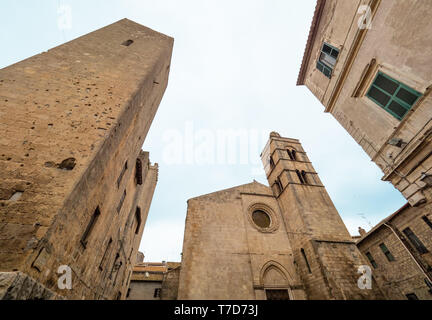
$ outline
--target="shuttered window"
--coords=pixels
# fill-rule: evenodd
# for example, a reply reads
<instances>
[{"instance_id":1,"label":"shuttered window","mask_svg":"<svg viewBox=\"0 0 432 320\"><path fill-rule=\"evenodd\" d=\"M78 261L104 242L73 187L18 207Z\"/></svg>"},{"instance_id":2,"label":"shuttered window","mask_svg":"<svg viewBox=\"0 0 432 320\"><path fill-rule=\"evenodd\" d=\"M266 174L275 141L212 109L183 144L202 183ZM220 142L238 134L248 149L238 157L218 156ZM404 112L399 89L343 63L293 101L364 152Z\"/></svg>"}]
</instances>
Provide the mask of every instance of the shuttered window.
<instances>
[{"instance_id":1,"label":"shuttered window","mask_svg":"<svg viewBox=\"0 0 432 320\"><path fill-rule=\"evenodd\" d=\"M422 94L400 82L379 71L366 96L392 115L399 120L402 120L407 113L422 95Z\"/></svg>"},{"instance_id":2,"label":"shuttered window","mask_svg":"<svg viewBox=\"0 0 432 320\"><path fill-rule=\"evenodd\" d=\"M333 71L335 65L339 54L339 50L332 46L326 43L324 43L322 48L320 54L319 58L317 62L317 69L323 73L326 77L331 78Z\"/></svg>"}]
</instances>

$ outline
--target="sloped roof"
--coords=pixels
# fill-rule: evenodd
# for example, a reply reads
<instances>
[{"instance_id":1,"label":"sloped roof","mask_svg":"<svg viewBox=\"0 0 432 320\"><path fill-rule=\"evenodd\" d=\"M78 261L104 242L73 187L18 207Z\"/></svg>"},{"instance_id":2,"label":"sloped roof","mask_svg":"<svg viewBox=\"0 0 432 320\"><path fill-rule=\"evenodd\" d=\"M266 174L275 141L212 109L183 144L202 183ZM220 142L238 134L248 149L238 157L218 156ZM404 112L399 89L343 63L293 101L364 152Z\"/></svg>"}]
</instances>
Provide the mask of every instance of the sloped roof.
<instances>
[{"instance_id":1,"label":"sloped roof","mask_svg":"<svg viewBox=\"0 0 432 320\"><path fill-rule=\"evenodd\" d=\"M311 52L316 35L320 22L323 10L326 4L326 0L317 0L314 14L308 37L304 54L297 81L297 85L304 85L304 81L308 64L310 60Z\"/></svg>"},{"instance_id":2,"label":"sloped roof","mask_svg":"<svg viewBox=\"0 0 432 320\"><path fill-rule=\"evenodd\" d=\"M210 198L216 196L220 193L223 193L231 191L236 191L243 192L245 193L254 191L254 192L267 194L269 195L273 195L271 189L267 186L255 180L251 183L249 183L230 188L225 189L214 192L189 199L188 201L190 200L206 198Z\"/></svg>"},{"instance_id":3,"label":"sloped roof","mask_svg":"<svg viewBox=\"0 0 432 320\"><path fill-rule=\"evenodd\" d=\"M357 244L358 244L371 235L376 231L382 226L386 223L389 222L395 217L407 209L411 207L411 206L407 201L407 203L395 212L381 221L376 225L368 232L360 238L357 242Z\"/></svg>"}]
</instances>

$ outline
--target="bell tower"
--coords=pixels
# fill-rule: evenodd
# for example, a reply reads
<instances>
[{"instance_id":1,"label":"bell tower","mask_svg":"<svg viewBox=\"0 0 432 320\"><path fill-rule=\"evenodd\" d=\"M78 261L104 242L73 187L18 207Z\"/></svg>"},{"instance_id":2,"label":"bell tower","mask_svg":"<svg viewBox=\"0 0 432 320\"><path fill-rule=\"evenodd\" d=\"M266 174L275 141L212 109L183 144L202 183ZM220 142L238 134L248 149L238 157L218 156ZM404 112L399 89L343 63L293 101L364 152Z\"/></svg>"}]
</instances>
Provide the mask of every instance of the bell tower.
<instances>
[{"instance_id":1,"label":"bell tower","mask_svg":"<svg viewBox=\"0 0 432 320\"><path fill-rule=\"evenodd\" d=\"M359 266L368 265L355 244L306 153L297 139L284 138L275 132L271 132L270 138L261 155L268 181L281 209L283 218L293 251L295 263L299 274L303 282L309 299L384 299L377 285L372 282L372 289L361 289L358 285L358 279L363 275L359 273Z\"/></svg>"}]
</instances>

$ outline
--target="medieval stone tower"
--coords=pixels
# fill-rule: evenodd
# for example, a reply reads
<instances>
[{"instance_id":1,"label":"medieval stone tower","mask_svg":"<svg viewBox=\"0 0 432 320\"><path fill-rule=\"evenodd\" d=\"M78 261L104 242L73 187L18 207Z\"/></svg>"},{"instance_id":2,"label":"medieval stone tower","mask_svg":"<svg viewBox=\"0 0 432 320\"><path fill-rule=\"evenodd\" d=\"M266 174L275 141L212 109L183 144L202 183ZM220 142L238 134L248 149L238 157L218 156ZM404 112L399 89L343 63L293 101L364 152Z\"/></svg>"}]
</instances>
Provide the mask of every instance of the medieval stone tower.
<instances>
[{"instance_id":1,"label":"medieval stone tower","mask_svg":"<svg viewBox=\"0 0 432 320\"><path fill-rule=\"evenodd\" d=\"M0 299L20 299L65 297L71 299L124 299L157 179L157 165L150 165L148 153L140 151L167 85L173 42L172 38L125 19L26 60L0 70ZM59 272L64 273L69 268L72 278L71 288L58 286Z\"/></svg>"},{"instance_id":2,"label":"medieval stone tower","mask_svg":"<svg viewBox=\"0 0 432 320\"><path fill-rule=\"evenodd\" d=\"M262 159L269 184L279 204L290 242L298 273L303 282L308 299L379 299L383 298L376 285L373 285L371 290L359 288L357 282L360 276L357 269L362 265L367 265L352 239L336 209L299 141L295 139L283 138L277 133L273 132L262 154Z\"/></svg>"}]
</instances>

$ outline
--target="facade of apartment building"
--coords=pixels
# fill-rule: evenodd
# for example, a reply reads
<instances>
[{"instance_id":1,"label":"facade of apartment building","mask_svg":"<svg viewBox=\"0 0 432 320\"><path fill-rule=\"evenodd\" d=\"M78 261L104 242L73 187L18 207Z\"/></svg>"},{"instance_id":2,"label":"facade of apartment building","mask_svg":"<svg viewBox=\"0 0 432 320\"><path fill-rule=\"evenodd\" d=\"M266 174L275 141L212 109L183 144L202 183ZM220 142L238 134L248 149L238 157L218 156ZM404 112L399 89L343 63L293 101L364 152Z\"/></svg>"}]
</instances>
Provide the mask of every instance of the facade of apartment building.
<instances>
[{"instance_id":1,"label":"facade of apartment building","mask_svg":"<svg viewBox=\"0 0 432 320\"><path fill-rule=\"evenodd\" d=\"M432 80L432 36L430 32L432 21L427 13L432 12L432 3L427 0L409 0L403 1L381 0L318 0L311 27L299 75L297 85L305 85L324 106L324 110L332 115L349 133L383 172L382 180L390 182L407 200L410 207L404 207L397 216L388 218L396 223L381 224L359 242L361 251L366 254L370 248L369 256L374 256L373 252L395 251L400 258L390 261L383 260L373 272L379 276L381 285L392 298L413 297L414 291L423 299L432 299L428 292L431 278L430 240L432 235L422 217L429 219L432 208L432 120L432 99L430 95ZM419 242L424 243L424 249L418 250ZM380 242L372 248L367 247L376 241ZM391 269L383 270L388 261ZM395 289L397 281L401 283L399 289ZM388 245L382 241L391 238ZM389 249L394 245L400 248ZM413 282L407 281L410 276ZM405 264L409 260L410 267Z\"/></svg>"}]
</instances>

